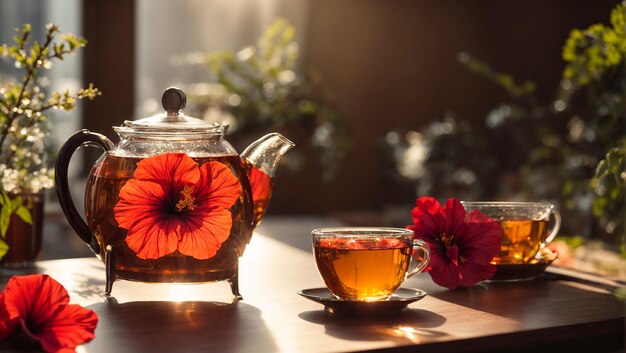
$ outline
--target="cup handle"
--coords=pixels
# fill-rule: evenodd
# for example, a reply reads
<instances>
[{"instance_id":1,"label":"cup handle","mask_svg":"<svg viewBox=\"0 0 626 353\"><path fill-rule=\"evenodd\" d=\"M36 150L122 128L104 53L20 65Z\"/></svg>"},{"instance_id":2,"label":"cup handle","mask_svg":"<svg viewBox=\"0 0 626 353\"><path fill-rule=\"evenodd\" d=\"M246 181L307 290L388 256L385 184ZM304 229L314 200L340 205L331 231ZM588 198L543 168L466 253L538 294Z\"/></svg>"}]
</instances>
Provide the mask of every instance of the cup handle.
<instances>
[{"instance_id":1,"label":"cup handle","mask_svg":"<svg viewBox=\"0 0 626 353\"><path fill-rule=\"evenodd\" d=\"M549 232L549 234L545 241L543 242L542 247L551 242L556 236L560 228L561 224L561 216L559 211L555 209L554 209L550 211L555 220L555 224Z\"/></svg>"},{"instance_id":2,"label":"cup handle","mask_svg":"<svg viewBox=\"0 0 626 353\"><path fill-rule=\"evenodd\" d=\"M424 241L420 239L413 239L413 253L411 257L411 264L417 263L417 265L407 273L406 278L408 278L421 272L425 269L429 262L430 258L430 250L428 244Z\"/></svg>"}]
</instances>

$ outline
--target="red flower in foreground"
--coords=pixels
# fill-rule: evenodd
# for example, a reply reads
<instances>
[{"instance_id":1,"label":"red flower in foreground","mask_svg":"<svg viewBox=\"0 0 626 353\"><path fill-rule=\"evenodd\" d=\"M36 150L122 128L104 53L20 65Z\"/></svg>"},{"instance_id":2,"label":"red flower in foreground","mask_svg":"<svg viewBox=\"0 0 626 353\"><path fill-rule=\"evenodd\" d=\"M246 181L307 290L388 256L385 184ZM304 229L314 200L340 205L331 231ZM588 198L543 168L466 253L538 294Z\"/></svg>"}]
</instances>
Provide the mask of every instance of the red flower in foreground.
<instances>
[{"instance_id":1,"label":"red flower in foreground","mask_svg":"<svg viewBox=\"0 0 626 353\"><path fill-rule=\"evenodd\" d=\"M199 259L207 259L213 257L230 234L232 223L232 216L229 210L240 196L242 189L239 181L224 164L216 161L208 162L199 167L195 161L184 153L170 153L144 159L138 163L134 176L120 190L118 202L114 208L115 217L120 227L127 229L126 243L141 259L157 259L178 250L182 254Z\"/></svg>"},{"instance_id":2,"label":"red flower in foreground","mask_svg":"<svg viewBox=\"0 0 626 353\"><path fill-rule=\"evenodd\" d=\"M472 211L468 215L458 199L448 199L443 209L436 199L429 197L421 197L417 199L416 206L412 211L413 225L406 228L413 230L416 238L422 239L428 243L431 253L429 272L434 282L441 286L451 289L461 286L470 286L480 281L490 279L495 273L497 267L489 262L498 254L500 247L501 228L495 220L486 216L477 210Z\"/></svg>"},{"instance_id":3,"label":"red flower in foreground","mask_svg":"<svg viewBox=\"0 0 626 353\"><path fill-rule=\"evenodd\" d=\"M18 328L30 337L40 342L42 349L47 352L73 352L75 347L91 340L95 337L94 333L98 320L97 315L92 311L75 304L69 304L69 295L62 285L47 275L14 276L9 280L4 291L0 296L0 340L5 338Z\"/></svg>"}]
</instances>

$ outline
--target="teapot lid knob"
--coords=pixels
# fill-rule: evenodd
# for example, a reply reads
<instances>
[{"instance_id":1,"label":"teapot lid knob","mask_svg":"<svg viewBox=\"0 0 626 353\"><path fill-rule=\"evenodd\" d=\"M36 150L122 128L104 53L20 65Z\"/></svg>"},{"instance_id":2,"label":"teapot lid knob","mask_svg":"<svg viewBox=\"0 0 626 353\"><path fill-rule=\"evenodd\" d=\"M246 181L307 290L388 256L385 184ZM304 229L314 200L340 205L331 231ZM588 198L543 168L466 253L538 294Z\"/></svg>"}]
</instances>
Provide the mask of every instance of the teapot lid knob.
<instances>
[{"instance_id":1,"label":"teapot lid knob","mask_svg":"<svg viewBox=\"0 0 626 353\"><path fill-rule=\"evenodd\" d=\"M177 114L185 108L186 104L186 95L183 90L175 87L171 87L166 89L162 96L162 107L166 110L168 114Z\"/></svg>"},{"instance_id":2,"label":"teapot lid knob","mask_svg":"<svg viewBox=\"0 0 626 353\"><path fill-rule=\"evenodd\" d=\"M170 87L163 93L161 101L162 105L166 112L162 112L152 116L132 121L126 120L121 127L114 127L114 129L123 139L136 133L144 137L150 134L157 137L178 139L187 136L191 138L197 138L205 136L209 137L218 135L223 136L229 125L225 123L215 123L211 124L203 120L187 116L182 111L185 107L187 102L186 95L183 90L175 87Z\"/></svg>"}]
</instances>

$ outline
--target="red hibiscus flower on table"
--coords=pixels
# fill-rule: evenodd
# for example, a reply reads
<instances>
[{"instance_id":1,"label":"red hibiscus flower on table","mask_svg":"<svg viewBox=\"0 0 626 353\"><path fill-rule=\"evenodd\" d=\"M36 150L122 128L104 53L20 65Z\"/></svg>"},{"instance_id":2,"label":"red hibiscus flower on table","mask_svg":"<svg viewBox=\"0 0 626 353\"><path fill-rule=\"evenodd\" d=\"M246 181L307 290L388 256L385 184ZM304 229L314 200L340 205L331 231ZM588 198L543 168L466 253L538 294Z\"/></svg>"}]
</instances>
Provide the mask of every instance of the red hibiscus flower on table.
<instances>
[{"instance_id":1,"label":"red hibiscus flower on table","mask_svg":"<svg viewBox=\"0 0 626 353\"><path fill-rule=\"evenodd\" d=\"M501 228L495 220L486 216L477 210L467 213L458 199L450 198L442 208L437 200L431 197L419 197L411 214L414 224L406 227L414 231L416 237L427 242L431 251L431 257L428 271L434 282L441 286L451 289L461 286L470 286L478 282L492 278L496 270L496 266L489 262L498 254L500 247Z\"/></svg>"},{"instance_id":2,"label":"red hibiscus flower on table","mask_svg":"<svg viewBox=\"0 0 626 353\"><path fill-rule=\"evenodd\" d=\"M20 330L29 337L39 342L43 350L47 352L74 352L74 347L91 340L95 337L94 333L98 320L97 315L92 311L75 304L69 304L69 295L62 285L47 275L40 275L14 276L9 280L3 293L0 293L0 340L5 339L15 332Z\"/></svg>"},{"instance_id":3,"label":"red hibiscus flower on table","mask_svg":"<svg viewBox=\"0 0 626 353\"><path fill-rule=\"evenodd\" d=\"M195 161L184 153L170 153L144 159L138 163L134 175L120 190L118 202L114 208L115 217L120 227L127 229L126 243L141 259L157 259L178 250L182 254L199 259L207 259L214 256L229 236L232 224L232 216L229 210L240 196L242 189L239 181L225 164L216 161L208 162L199 167Z\"/></svg>"}]
</instances>

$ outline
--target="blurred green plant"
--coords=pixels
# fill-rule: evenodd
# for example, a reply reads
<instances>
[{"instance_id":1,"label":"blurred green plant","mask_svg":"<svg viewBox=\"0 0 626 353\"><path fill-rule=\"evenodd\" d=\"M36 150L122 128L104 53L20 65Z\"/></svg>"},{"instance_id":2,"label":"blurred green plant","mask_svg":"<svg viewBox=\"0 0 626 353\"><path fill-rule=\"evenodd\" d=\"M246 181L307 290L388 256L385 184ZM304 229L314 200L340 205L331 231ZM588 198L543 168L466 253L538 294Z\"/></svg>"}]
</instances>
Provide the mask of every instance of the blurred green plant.
<instances>
[{"instance_id":1,"label":"blurred green plant","mask_svg":"<svg viewBox=\"0 0 626 353\"><path fill-rule=\"evenodd\" d=\"M580 155L598 160L589 184L593 193L592 210L605 232L616 240L622 248L622 253L626 256L626 193L626 2L621 2L610 13L610 25L595 24L584 30L573 29L563 49L562 57L567 63L563 73L560 95L556 103L563 102L569 111L582 117L573 116L570 122L571 129L579 131L582 136L589 136L579 146Z\"/></svg>"},{"instance_id":2,"label":"blurred green plant","mask_svg":"<svg viewBox=\"0 0 626 353\"><path fill-rule=\"evenodd\" d=\"M567 213L562 233L578 234L582 231L592 236L623 245L626 238L626 174L624 162L626 134L626 5L622 2L611 11L610 26L596 24L584 30L573 29L564 46L562 56L566 64L555 100L548 106L538 104L534 97L535 84L529 81L517 82L511 75L500 73L463 52L458 58L469 70L501 87L507 92L510 99L490 111L481 123L470 123L449 113L420 132L408 132L406 136L420 135L419 139L387 139L387 148L393 152L396 170L405 184L417 185L417 194L433 194L443 198L530 200L546 199L559 203ZM402 172L408 168L401 163L407 160L419 161L410 170L422 170L421 175ZM422 147L422 157L417 159L406 155L418 145ZM593 214L597 221L587 220Z\"/></svg>"},{"instance_id":3,"label":"blurred green plant","mask_svg":"<svg viewBox=\"0 0 626 353\"><path fill-rule=\"evenodd\" d=\"M62 60L86 45L87 41L70 33L62 34L56 25L50 23L46 27L45 39L41 42L37 40L31 40L31 25L27 24L16 30L15 45L0 44L0 58L14 61L14 66L23 73L19 80L0 74L0 260L6 253L9 247L4 241L12 213L27 223L32 223L30 212L19 194L38 193L41 189L53 187L52 172L46 163L45 156L46 152L45 139L49 132L47 111L52 110L72 111L79 99L93 99L102 93L91 84L75 93L71 93L67 90L63 92L47 92L46 87L49 83L44 73L51 68L54 60ZM60 35L61 41L55 40Z\"/></svg>"},{"instance_id":4,"label":"blurred green plant","mask_svg":"<svg viewBox=\"0 0 626 353\"><path fill-rule=\"evenodd\" d=\"M575 85L582 86L596 84L604 80L605 75L613 75L609 73L622 65L626 51L626 16L623 4L617 6L611 11L610 18L611 27L600 24L595 24L584 30L578 29L573 29L563 48L562 57L567 63L562 78L572 80Z\"/></svg>"},{"instance_id":5,"label":"blurred green plant","mask_svg":"<svg viewBox=\"0 0 626 353\"><path fill-rule=\"evenodd\" d=\"M339 162L350 145L350 139L344 119L334 108L327 104L320 89L319 77L312 72L299 69L299 48L295 38L295 28L286 20L278 19L265 30L255 45L248 46L236 52L227 51L191 54L191 62L206 64L214 78L215 84L190 91L190 100L202 109L206 120L230 120L231 124L230 132L244 133L249 132L266 132L276 129L286 129L293 128L303 130L309 136L310 145L318 152L325 179L331 178L335 172Z\"/></svg>"},{"instance_id":6,"label":"blurred green plant","mask_svg":"<svg viewBox=\"0 0 626 353\"><path fill-rule=\"evenodd\" d=\"M612 148L598 165L595 171L595 175L591 180L591 184L595 197L593 203L593 213L605 227L606 231L612 234L626 234L626 139L623 139L620 146ZM622 252L626 254L625 242L621 242Z\"/></svg>"}]
</instances>

